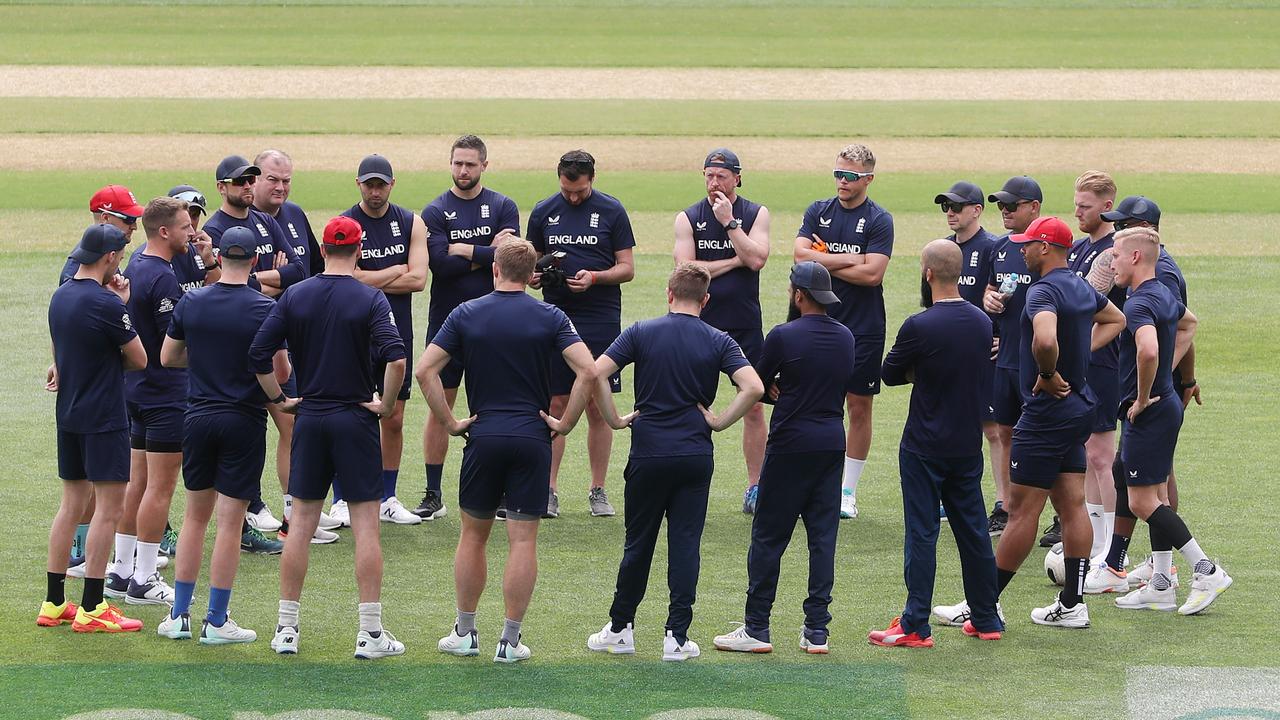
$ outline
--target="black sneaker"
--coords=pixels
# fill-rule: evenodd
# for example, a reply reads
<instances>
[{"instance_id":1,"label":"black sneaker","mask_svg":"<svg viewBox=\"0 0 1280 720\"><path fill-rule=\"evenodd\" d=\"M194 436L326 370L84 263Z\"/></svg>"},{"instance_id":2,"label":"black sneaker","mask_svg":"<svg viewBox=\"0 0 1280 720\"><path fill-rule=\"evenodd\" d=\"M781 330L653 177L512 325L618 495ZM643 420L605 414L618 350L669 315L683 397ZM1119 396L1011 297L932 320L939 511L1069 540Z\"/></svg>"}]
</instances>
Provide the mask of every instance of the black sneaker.
<instances>
[{"instance_id":1,"label":"black sneaker","mask_svg":"<svg viewBox=\"0 0 1280 720\"><path fill-rule=\"evenodd\" d=\"M1058 543L1062 542L1062 535L1059 517L1055 515L1052 523L1044 532L1039 542L1039 547L1051 547Z\"/></svg>"},{"instance_id":2,"label":"black sneaker","mask_svg":"<svg viewBox=\"0 0 1280 720\"><path fill-rule=\"evenodd\" d=\"M123 577L113 572L108 572L105 579L104 588L104 596L108 598L123 600L126 596L130 585L131 577Z\"/></svg>"},{"instance_id":3,"label":"black sneaker","mask_svg":"<svg viewBox=\"0 0 1280 720\"><path fill-rule=\"evenodd\" d=\"M1007 526L1009 515L1002 509L997 509L992 511L988 519L988 528L989 536L994 537L1001 536Z\"/></svg>"},{"instance_id":4,"label":"black sneaker","mask_svg":"<svg viewBox=\"0 0 1280 720\"><path fill-rule=\"evenodd\" d=\"M445 516L447 512L447 508L443 504L441 496L438 492L428 489L424 493L421 503L412 512L427 521L437 519Z\"/></svg>"}]
</instances>

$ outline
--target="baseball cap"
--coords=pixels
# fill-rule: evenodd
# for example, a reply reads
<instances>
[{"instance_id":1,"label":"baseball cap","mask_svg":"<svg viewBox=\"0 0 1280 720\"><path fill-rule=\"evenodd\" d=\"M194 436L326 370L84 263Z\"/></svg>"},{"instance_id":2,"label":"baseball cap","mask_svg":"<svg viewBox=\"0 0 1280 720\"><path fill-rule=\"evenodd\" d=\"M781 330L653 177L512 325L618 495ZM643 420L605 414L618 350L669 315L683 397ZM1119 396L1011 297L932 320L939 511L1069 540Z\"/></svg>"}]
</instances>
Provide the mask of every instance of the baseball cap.
<instances>
[{"instance_id":1,"label":"baseball cap","mask_svg":"<svg viewBox=\"0 0 1280 720\"><path fill-rule=\"evenodd\" d=\"M215 181L220 182L231 181L248 175L257 176L261 174L261 170L242 156L233 155L225 158L218 164L215 175Z\"/></svg>"},{"instance_id":2,"label":"baseball cap","mask_svg":"<svg viewBox=\"0 0 1280 720\"><path fill-rule=\"evenodd\" d=\"M741 172L741 165L738 156L733 152L727 148L718 148L711 151L707 156L704 162L704 168L711 167L715 167L727 169L739 176L737 180L737 186L741 187L742 183L740 176ZM724 158L722 159L712 159L714 158Z\"/></svg>"},{"instance_id":3,"label":"baseball cap","mask_svg":"<svg viewBox=\"0 0 1280 720\"><path fill-rule=\"evenodd\" d=\"M105 211L136 218L142 217L145 209L137 202L135 197L129 189L121 185L108 185L98 190L91 198L89 205L90 211L95 213Z\"/></svg>"},{"instance_id":4,"label":"baseball cap","mask_svg":"<svg viewBox=\"0 0 1280 720\"><path fill-rule=\"evenodd\" d=\"M1032 222L1024 233L1011 235L1009 240L1018 244L1041 241L1064 248L1071 248L1074 242L1074 236L1069 226L1061 220L1052 216L1038 218Z\"/></svg>"},{"instance_id":5,"label":"baseball cap","mask_svg":"<svg viewBox=\"0 0 1280 720\"><path fill-rule=\"evenodd\" d=\"M375 178L380 179L387 183L391 183L394 177L390 162L384 156L373 154L365 157L360 163L358 168L357 181L362 183Z\"/></svg>"},{"instance_id":6,"label":"baseball cap","mask_svg":"<svg viewBox=\"0 0 1280 720\"><path fill-rule=\"evenodd\" d=\"M88 227L83 234L79 243L70 255L70 259L84 265L92 264L110 252L122 250L126 245L128 241L123 232L119 228L106 224L96 224Z\"/></svg>"},{"instance_id":7,"label":"baseball cap","mask_svg":"<svg viewBox=\"0 0 1280 720\"><path fill-rule=\"evenodd\" d=\"M336 246L355 245L361 241L363 231L359 223L353 218L345 216L338 216L331 219L326 225L323 232L323 244Z\"/></svg>"},{"instance_id":8,"label":"baseball cap","mask_svg":"<svg viewBox=\"0 0 1280 720\"><path fill-rule=\"evenodd\" d=\"M988 200L993 203L997 202L1014 203L1020 201L1044 201L1041 189L1036 180L1024 175L1012 177L1003 185L1002 190L989 196Z\"/></svg>"},{"instance_id":9,"label":"baseball cap","mask_svg":"<svg viewBox=\"0 0 1280 720\"><path fill-rule=\"evenodd\" d=\"M1144 221L1158 227L1161 215L1161 210L1155 202L1143 196L1128 196L1121 200L1119 204L1111 211L1101 213L1101 218L1109 222L1132 219Z\"/></svg>"},{"instance_id":10,"label":"baseball cap","mask_svg":"<svg viewBox=\"0 0 1280 720\"><path fill-rule=\"evenodd\" d=\"M817 262L811 261L806 261L794 265L790 274L790 283L795 288L804 288L818 302L824 305L835 305L841 302L831 289L831 278L827 269Z\"/></svg>"},{"instance_id":11,"label":"baseball cap","mask_svg":"<svg viewBox=\"0 0 1280 720\"><path fill-rule=\"evenodd\" d=\"M221 257L236 260L242 260L254 258L257 254L257 239L252 231L245 227L237 226L228 229L223 233L219 241L219 253Z\"/></svg>"},{"instance_id":12,"label":"baseball cap","mask_svg":"<svg viewBox=\"0 0 1280 720\"><path fill-rule=\"evenodd\" d=\"M980 187L972 183L961 181L952 185L947 192L937 195L934 200L935 204L940 204L948 201L958 203L984 205L984 196Z\"/></svg>"},{"instance_id":13,"label":"baseball cap","mask_svg":"<svg viewBox=\"0 0 1280 720\"><path fill-rule=\"evenodd\" d=\"M197 207L202 213L208 214L206 197L199 190L192 186L188 185L180 185L172 188L168 191L167 196L188 202L189 205Z\"/></svg>"}]
</instances>

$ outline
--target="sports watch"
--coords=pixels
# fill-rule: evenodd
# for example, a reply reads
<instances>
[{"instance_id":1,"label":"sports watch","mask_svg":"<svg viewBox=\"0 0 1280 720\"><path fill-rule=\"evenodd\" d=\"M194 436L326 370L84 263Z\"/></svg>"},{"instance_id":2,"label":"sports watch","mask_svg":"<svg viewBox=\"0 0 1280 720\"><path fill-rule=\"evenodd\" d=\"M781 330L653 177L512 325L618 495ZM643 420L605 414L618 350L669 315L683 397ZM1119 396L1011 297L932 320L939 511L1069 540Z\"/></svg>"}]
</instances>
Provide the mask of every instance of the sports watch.
<instances>
[{"instance_id":1,"label":"sports watch","mask_svg":"<svg viewBox=\"0 0 1280 720\"><path fill-rule=\"evenodd\" d=\"M731 230L739 228L741 224L738 219L734 218L724 225L725 230Z\"/></svg>"}]
</instances>

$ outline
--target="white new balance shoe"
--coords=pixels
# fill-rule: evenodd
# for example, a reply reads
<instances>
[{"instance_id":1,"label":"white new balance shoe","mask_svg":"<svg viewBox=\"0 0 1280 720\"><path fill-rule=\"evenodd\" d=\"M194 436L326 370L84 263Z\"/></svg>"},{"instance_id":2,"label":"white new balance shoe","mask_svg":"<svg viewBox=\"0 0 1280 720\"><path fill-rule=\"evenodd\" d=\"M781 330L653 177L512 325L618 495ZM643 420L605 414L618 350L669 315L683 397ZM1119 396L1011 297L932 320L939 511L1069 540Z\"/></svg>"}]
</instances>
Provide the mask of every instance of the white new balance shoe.
<instances>
[{"instance_id":1,"label":"white new balance shoe","mask_svg":"<svg viewBox=\"0 0 1280 720\"><path fill-rule=\"evenodd\" d=\"M1172 611L1177 608L1175 590L1171 587L1159 591L1149 583L1120 597L1116 598L1116 607L1123 609Z\"/></svg>"},{"instance_id":2,"label":"white new balance shoe","mask_svg":"<svg viewBox=\"0 0 1280 720\"><path fill-rule=\"evenodd\" d=\"M343 527L343 523L339 520L322 511L319 517L318 528L327 531L336 530Z\"/></svg>"},{"instance_id":3,"label":"white new balance shoe","mask_svg":"<svg viewBox=\"0 0 1280 720\"><path fill-rule=\"evenodd\" d=\"M383 629L376 638L366 631L362 630L358 632L354 655L355 659L376 659L386 657L402 655L405 651L405 646L400 642L388 631Z\"/></svg>"},{"instance_id":4,"label":"white new balance shoe","mask_svg":"<svg viewBox=\"0 0 1280 720\"><path fill-rule=\"evenodd\" d=\"M1090 624L1087 606L1081 601L1071 608L1065 608L1059 598L1055 598L1054 602L1047 607L1032 609L1031 618L1034 623L1043 625L1077 629L1088 628Z\"/></svg>"},{"instance_id":5,"label":"white new balance shoe","mask_svg":"<svg viewBox=\"0 0 1280 720\"><path fill-rule=\"evenodd\" d=\"M414 525L419 524L423 521L421 517L405 508L395 496L393 496L382 502L380 510L380 517L381 521L404 525Z\"/></svg>"},{"instance_id":6,"label":"white new balance shoe","mask_svg":"<svg viewBox=\"0 0 1280 720\"><path fill-rule=\"evenodd\" d=\"M1177 611L1183 615L1191 615L1196 614L1204 610L1217 599L1217 597L1233 584L1233 580L1224 570L1221 566L1215 566L1213 572L1208 574L1197 573L1193 574L1192 589L1187 599Z\"/></svg>"},{"instance_id":7,"label":"white new balance shoe","mask_svg":"<svg viewBox=\"0 0 1280 720\"><path fill-rule=\"evenodd\" d=\"M700 648L695 642L687 638L683 644L678 644L675 639L671 631L666 631L662 661L683 661L700 656Z\"/></svg>"},{"instance_id":8,"label":"white new balance shoe","mask_svg":"<svg viewBox=\"0 0 1280 720\"><path fill-rule=\"evenodd\" d=\"M932 610L933 617L941 624L949 626L963 627L965 623L971 619L969 603L965 600L955 605L942 605L934 606ZM997 602L996 607L997 614L1001 622L1006 623L1001 604Z\"/></svg>"},{"instance_id":9,"label":"white new balance shoe","mask_svg":"<svg viewBox=\"0 0 1280 720\"><path fill-rule=\"evenodd\" d=\"M204 645L218 645L248 643L256 641L257 635L255 631L238 626L228 614L221 628L210 624L207 619L203 621L198 642Z\"/></svg>"},{"instance_id":10,"label":"white new balance shoe","mask_svg":"<svg viewBox=\"0 0 1280 720\"><path fill-rule=\"evenodd\" d=\"M474 629L465 635L458 635L456 624L450 634L439 640L438 645L438 651L458 656L475 656L479 654L478 634Z\"/></svg>"},{"instance_id":11,"label":"white new balance shoe","mask_svg":"<svg viewBox=\"0 0 1280 720\"><path fill-rule=\"evenodd\" d=\"M1104 564L1091 567L1085 579L1084 588L1084 594L1123 593L1128 591L1129 585L1127 574L1122 571L1119 572Z\"/></svg>"},{"instance_id":12,"label":"white new balance shoe","mask_svg":"<svg viewBox=\"0 0 1280 720\"><path fill-rule=\"evenodd\" d=\"M504 639L500 639L494 658L494 662L511 664L529 659L532 654L531 650L519 638L514 646Z\"/></svg>"},{"instance_id":13,"label":"white new balance shoe","mask_svg":"<svg viewBox=\"0 0 1280 720\"><path fill-rule=\"evenodd\" d=\"M264 505L262 509L256 513L251 513L246 511L246 520L250 526L262 532L274 532L279 530L282 524L279 520L274 517L268 508Z\"/></svg>"},{"instance_id":14,"label":"white new balance shoe","mask_svg":"<svg viewBox=\"0 0 1280 720\"><path fill-rule=\"evenodd\" d=\"M331 522L337 522L339 527L351 527L349 508L346 502L341 500L333 502L328 514Z\"/></svg>"},{"instance_id":15,"label":"white new balance shoe","mask_svg":"<svg viewBox=\"0 0 1280 720\"><path fill-rule=\"evenodd\" d=\"M332 532L318 526L315 532L310 540L310 544L331 544L336 542L341 538L336 532Z\"/></svg>"},{"instance_id":16,"label":"white new balance shoe","mask_svg":"<svg viewBox=\"0 0 1280 720\"><path fill-rule=\"evenodd\" d=\"M855 519L858 515L858 510L855 497L852 491L848 489L843 489L842 492L840 506L840 519Z\"/></svg>"},{"instance_id":17,"label":"white new balance shoe","mask_svg":"<svg viewBox=\"0 0 1280 720\"><path fill-rule=\"evenodd\" d=\"M600 632L590 635L587 640L587 646L590 650L598 652L605 652L613 654L635 654L633 631L633 626L630 622L619 632L612 632L612 623L610 622L603 627Z\"/></svg>"},{"instance_id":18,"label":"white new balance shoe","mask_svg":"<svg viewBox=\"0 0 1280 720\"><path fill-rule=\"evenodd\" d=\"M271 649L279 654L297 654L299 645L299 628L296 626L279 626L278 624L275 635L270 644Z\"/></svg>"},{"instance_id":19,"label":"white new balance shoe","mask_svg":"<svg viewBox=\"0 0 1280 720\"><path fill-rule=\"evenodd\" d=\"M734 652L767 653L772 652L772 644L755 638L750 635L744 625L740 625L731 632L723 635L717 636L713 639L713 645L717 650Z\"/></svg>"},{"instance_id":20,"label":"white new balance shoe","mask_svg":"<svg viewBox=\"0 0 1280 720\"><path fill-rule=\"evenodd\" d=\"M175 600L175 592L163 579L157 571L151 575L144 583L138 583L135 579L130 581L129 588L124 598L125 603L133 605L161 605L172 606Z\"/></svg>"}]
</instances>

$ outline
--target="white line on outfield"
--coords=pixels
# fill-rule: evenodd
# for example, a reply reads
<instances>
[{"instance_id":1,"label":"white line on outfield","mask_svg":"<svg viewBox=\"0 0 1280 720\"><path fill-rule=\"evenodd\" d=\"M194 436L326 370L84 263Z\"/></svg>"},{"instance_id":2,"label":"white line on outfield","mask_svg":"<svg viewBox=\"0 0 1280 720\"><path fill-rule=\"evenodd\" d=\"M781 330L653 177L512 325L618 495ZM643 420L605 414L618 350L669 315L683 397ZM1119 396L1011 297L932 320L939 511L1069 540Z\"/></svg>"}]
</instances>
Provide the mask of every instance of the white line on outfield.
<instances>
[{"instance_id":1,"label":"white line on outfield","mask_svg":"<svg viewBox=\"0 0 1280 720\"><path fill-rule=\"evenodd\" d=\"M1066 100L1071 101L1118 100L1280 101L1280 70L933 70L674 69L670 68L569 69L563 68L298 67L284 69L247 67L27 66L0 66L0 97L306 98L417 98L450 99L528 98L554 99L895 100Z\"/></svg>"}]
</instances>

